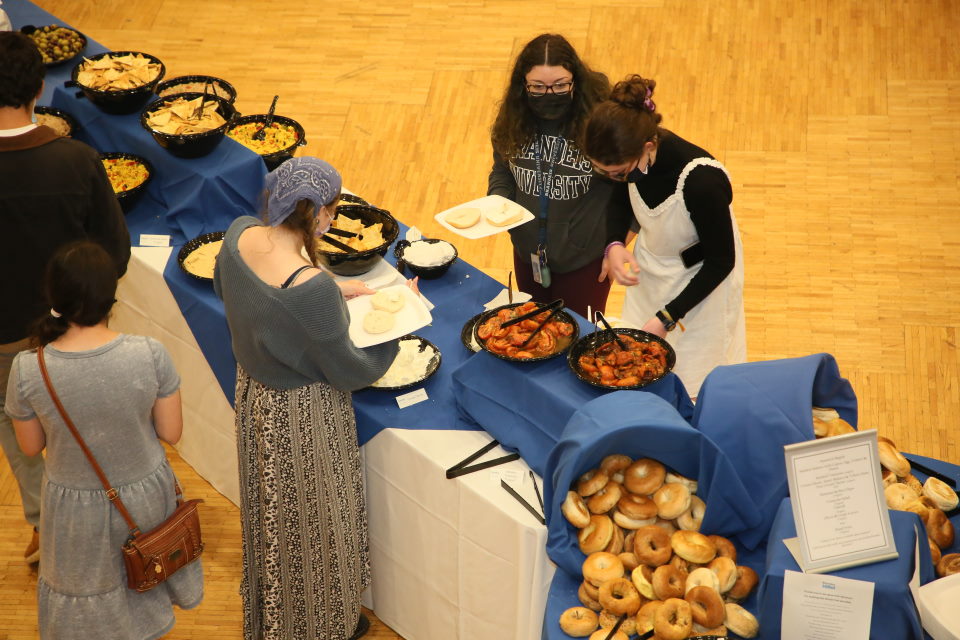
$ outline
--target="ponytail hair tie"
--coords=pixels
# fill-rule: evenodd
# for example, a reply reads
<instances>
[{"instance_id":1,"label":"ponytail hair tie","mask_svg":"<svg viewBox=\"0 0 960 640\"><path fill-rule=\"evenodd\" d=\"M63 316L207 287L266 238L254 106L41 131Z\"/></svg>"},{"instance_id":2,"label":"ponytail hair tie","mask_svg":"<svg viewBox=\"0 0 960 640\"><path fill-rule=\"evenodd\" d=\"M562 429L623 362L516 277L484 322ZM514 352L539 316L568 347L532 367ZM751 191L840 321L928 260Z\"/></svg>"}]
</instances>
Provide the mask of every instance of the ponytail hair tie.
<instances>
[{"instance_id":1,"label":"ponytail hair tie","mask_svg":"<svg viewBox=\"0 0 960 640\"><path fill-rule=\"evenodd\" d=\"M645 109L652 113L655 111L656 106L652 99L652 89L648 87L646 90L645 99L643 105Z\"/></svg>"},{"instance_id":2,"label":"ponytail hair tie","mask_svg":"<svg viewBox=\"0 0 960 640\"><path fill-rule=\"evenodd\" d=\"M49 312L51 316L58 319L62 317L62 314L56 311L55 309L51 308Z\"/></svg>"}]
</instances>

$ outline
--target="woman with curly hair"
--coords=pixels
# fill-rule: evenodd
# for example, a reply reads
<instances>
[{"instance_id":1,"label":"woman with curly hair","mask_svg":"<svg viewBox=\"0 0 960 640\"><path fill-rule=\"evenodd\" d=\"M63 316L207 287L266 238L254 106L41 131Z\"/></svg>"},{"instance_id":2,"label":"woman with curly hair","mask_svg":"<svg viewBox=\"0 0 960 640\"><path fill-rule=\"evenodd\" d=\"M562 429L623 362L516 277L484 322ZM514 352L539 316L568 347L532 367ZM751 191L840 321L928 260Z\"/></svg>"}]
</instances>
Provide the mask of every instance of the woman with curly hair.
<instances>
[{"instance_id":1,"label":"woman with curly hair","mask_svg":"<svg viewBox=\"0 0 960 640\"><path fill-rule=\"evenodd\" d=\"M541 34L526 45L516 59L505 94L492 129L494 160L487 193L504 196L536 214L535 219L510 230L518 288L541 302L563 297L568 307L586 316L588 306L603 311L611 283L601 273L604 249L611 240L623 236L631 217L625 186L593 177L591 164L575 143L592 108L607 97L610 87L607 76L589 69L566 39L556 34Z\"/></svg>"},{"instance_id":2,"label":"woman with curly hair","mask_svg":"<svg viewBox=\"0 0 960 640\"><path fill-rule=\"evenodd\" d=\"M652 98L656 82L634 74L613 87L609 99L596 106L584 128L583 148L597 173L613 181L628 183L630 200L636 220L637 240L632 254L624 247L625 236L607 247L609 273L618 283L628 286L622 319L668 340L677 352L676 372L692 397L697 395L703 379L715 366L743 362L746 358L745 327L743 304L743 256L739 232L731 207L732 189L727 169L707 152L660 126L662 118Z\"/></svg>"}]
</instances>

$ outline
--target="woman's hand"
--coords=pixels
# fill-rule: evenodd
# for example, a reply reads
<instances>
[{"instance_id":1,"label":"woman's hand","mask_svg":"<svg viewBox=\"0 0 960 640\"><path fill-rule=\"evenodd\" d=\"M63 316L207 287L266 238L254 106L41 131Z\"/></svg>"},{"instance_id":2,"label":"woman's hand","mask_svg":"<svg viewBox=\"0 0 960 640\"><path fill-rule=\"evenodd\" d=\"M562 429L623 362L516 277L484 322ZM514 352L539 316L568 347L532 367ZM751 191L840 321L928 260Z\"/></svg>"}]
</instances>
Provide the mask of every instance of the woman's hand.
<instances>
[{"instance_id":1,"label":"woman's hand","mask_svg":"<svg viewBox=\"0 0 960 640\"><path fill-rule=\"evenodd\" d=\"M643 324L642 330L665 339L667 331L660 319L655 316Z\"/></svg>"},{"instance_id":2,"label":"woman's hand","mask_svg":"<svg viewBox=\"0 0 960 640\"><path fill-rule=\"evenodd\" d=\"M639 266L633 254L622 245L613 245L609 250L603 261L598 281L602 283L608 276L619 285L632 286L639 283L639 279L636 274L640 272Z\"/></svg>"},{"instance_id":3,"label":"woman's hand","mask_svg":"<svg viewBox=\"0 0 960 640\"><path fill-rule=\"evenodd\" d=\"M418 276L406 281L406 286L415 294L419 297L420 293L418 287L418 282L419 276Z\"/></svg>"},{"instance_id":4,"label":"woman's hand","mask_svg":"<svg viewBox=\"0 0 960 640\"><path fill-rule=\"evenodd\" d=\"M367 286L362 280L349 280L349 281L339 282L338 285L345 300L349 300L357 297L361 295L373 295L376 291Z\"/></svg>"}]
</instances>

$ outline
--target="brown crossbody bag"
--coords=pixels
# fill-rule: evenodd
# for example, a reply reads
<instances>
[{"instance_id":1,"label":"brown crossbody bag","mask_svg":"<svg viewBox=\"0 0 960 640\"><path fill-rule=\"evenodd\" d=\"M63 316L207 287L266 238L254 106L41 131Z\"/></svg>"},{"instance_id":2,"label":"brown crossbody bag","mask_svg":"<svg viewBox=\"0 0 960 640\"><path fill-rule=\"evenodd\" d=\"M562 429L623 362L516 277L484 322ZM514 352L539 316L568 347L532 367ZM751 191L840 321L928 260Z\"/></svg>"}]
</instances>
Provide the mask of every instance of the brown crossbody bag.
<instances>
[{"instance_id":1,"label":"brown crossbody bag","mask_svg":"<svg viewBox=\"0 0 960 640\"><path fill-rule=\"evenodd\" d=\"M200 557L203 549L198 511L199 499L184 501L179 484L174 481L177 504L175 511L162 523L147 533L142 533L133 520L115 489L111 487L106 477L58 398L49 377L44 360L44 350L41 346L38 350L38 362L43 380L56 407L92 466L105 489L107 497L118 510L128 525L130 536L121 548L127 574L128 587L139 592L147 591L166 580L180 569Z\"/></svg>"}]
</instances>

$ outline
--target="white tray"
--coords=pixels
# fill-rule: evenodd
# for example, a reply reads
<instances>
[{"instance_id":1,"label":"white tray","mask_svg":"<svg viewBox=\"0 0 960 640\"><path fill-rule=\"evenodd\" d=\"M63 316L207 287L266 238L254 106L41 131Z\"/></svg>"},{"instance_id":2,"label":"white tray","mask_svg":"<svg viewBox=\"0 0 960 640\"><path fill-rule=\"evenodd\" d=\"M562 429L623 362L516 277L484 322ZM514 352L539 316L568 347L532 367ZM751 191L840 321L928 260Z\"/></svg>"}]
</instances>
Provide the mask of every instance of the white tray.
<instances>
[{"instance_id":1,"label":"white tray","mask_svg":"<svg viewBox=\"0 0 960 640\"><path fill-rule=\"evenodd\" d=\"M354 280L360 280L365 283L368 287L375 289L381 288L395 283L399 277L401 283L405 278L388 262L385 259L381 258L376 262L374 267L369 272L354 276L344 276L331 273L335 281L339 283Z\"/></svg>"},{"instance_id":2,"label":"white tray","mask_svg":"<svg viewBox=\"0 0 960 640\"><path fill-rule=\"evenodd\" d=\"M954 574L934 581L920 587L918 604L923 628L927 631L934 640L954 640L960 636L960 610L957 605L960 600L960 574Z\"/></svg>"},{"instance_id":3,"label":"white tray","mask_svg":"<svg viewBox=\"0 0 960 640\"><path fill-rule=\"evenodd\" d=\"M372 295L362 295L347 301L347 307L350 317L349 336L356 347L362 348L379 344L395 339L428 325L432 322L432 316L422 299L415 294L404 284L379 289L385 291L399 290L407 301L404 307L396 313L394 328L387 332L378 334L367 333L363 328L363 319L372 308L371 301Z\"/></svg>"},{"instance_id":4,"label":"white tray","mask_svg":"<svg viewBox=\"0 0 960 640\"><path fill-rule=\"evenodd\" d=\"M451 208L434 215L435 220L445 228L463 237L470 239L478 239L508 230L531 221L535 218L533 213L516 203L498 195L490 195ZM466 207L476 208L481 210L481 220L473 226L465 229L460 229L447 223L444 218L453 211ZM515 223L504 226L495 226L487 222L485 214L490 211L502 209L506 202L508 207L522 212L521 218Z\"/></svg>"}]
</instances>

